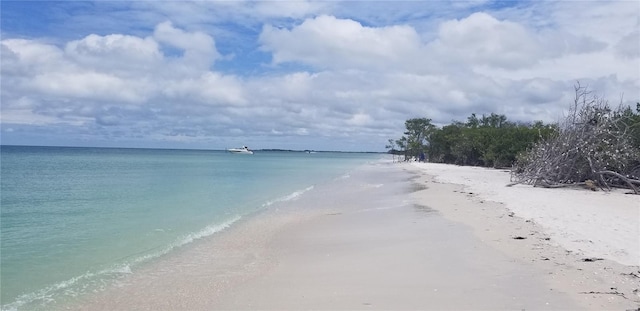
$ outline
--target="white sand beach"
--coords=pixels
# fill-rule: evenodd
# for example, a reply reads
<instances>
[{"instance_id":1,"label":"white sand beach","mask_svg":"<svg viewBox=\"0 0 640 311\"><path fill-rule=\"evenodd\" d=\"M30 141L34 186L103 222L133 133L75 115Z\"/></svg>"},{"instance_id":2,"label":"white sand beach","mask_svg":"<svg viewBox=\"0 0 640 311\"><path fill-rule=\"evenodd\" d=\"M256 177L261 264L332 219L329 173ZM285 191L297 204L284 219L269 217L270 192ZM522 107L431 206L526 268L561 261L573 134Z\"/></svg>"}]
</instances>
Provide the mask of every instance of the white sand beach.
<instances>
[{"instance_id":1,"label":"white sand beach","mask_svg":"<svg viewBox=\"0 0 640 311\"><path fill-rule=\"evenodd\" d=\"M421 191L414 194L419 202L437 203L435 208L447 218L468 225L483 242L514 258L531 264L544 272L544 279L553 287L562 288L585 308L606 310L633 309L640 307L640 197L624 193L627 191L595 192L584 189L546 189L523 185L508 187L510 175L508 171L483 168L412 162L400 164L414 167L410 171L419 174L419 183L438 188L443 191ZM452 204L452 197L466 196L465 204Z\"/></svg>"},{"instance_id":2,"label":"white sand beach","mask_svg":"<svg viewBox=\"0 0 640 311\"><path fill-rule=\"evenodd\" d=\"M529 309L552 310L633 310L639 306L640 273L638 265L638 197L629 195L571 190L549 190L520 186L503 189L508 182L508 174L500 171L443 165L384 162L370 165L326 184L320 185L296 199L276 206L221 233L188 246L184 250L137 271L114 286L89 298L74 310L290 310L311 309L334 310L465 310ZM613 213L607 212L606 201L612 204Z\"/></svg>"},{"instance_id":3,"label":"white sand beach","mask_svg":"<svg viewBox=\"0 0 640 311\"><path fill-rule=\"evenodd\" d=\"M413 163L414 166L435 177L436 181L463 185L466 191L474 193L476 200L487 200L502 203L518 217L531 220L544 228L545 233L565 248L588 257L606 258L625 265L640 266L640 196L625 194L625 190L603 191L588 191L584 189L557 189L537 188L527 185L516 185L512 187L505 187L509 183L510 173L505 170L500 170L429 163Z\"/></svg>"}]
</instances>

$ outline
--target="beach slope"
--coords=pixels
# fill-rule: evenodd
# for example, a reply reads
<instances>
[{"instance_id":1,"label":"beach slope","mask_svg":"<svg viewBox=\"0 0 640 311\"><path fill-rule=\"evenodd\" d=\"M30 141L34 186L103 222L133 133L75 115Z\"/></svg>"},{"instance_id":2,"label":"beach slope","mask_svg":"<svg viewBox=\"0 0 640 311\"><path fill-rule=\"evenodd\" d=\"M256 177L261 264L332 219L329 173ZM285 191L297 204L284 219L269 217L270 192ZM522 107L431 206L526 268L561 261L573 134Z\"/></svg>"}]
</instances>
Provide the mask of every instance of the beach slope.
<instances>
[{"instance_id":1,"label":"beach slope","mask_svg":"<svg viewBox=\"0 0 640 311\"><path fill-rule=\"evenodd\" d=\"M329 310L377 309L381 310L538 309L542 310L575 309L632 309L638 306L638 267L598 257L592 261L582 261L584 254L568 250L555 241L547 228L509 209L509 205L491 201L464 184L454 184L443 180L455 167L416 164L377 162L358 169L329 183L319 185L294 200L283 202L217 235L192 245L180 252L138 271L116 286L88 299L80 308L86 310L112 309L237 310L269 309L274 310L322 309ZM522 187L521 191L530 192L536 189Z\"/></svg>"}]
</instances>

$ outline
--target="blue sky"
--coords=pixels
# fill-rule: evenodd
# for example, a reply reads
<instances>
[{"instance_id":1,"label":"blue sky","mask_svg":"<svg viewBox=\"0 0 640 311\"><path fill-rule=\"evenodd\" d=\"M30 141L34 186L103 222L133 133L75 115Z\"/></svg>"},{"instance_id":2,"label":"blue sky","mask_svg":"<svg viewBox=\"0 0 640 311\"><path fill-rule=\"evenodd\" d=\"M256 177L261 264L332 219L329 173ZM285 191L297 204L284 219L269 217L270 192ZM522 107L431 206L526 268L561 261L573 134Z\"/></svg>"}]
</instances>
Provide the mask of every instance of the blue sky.
<instances>
[{"instance_id":1,"label":"blue sky","mask_svg":"<svg viewBox=\"0 0 640 311\"><path fill-rule=\"evenodd\" d=\"M1 1L1 134L2 144L222 149L242 145L260 148L308 149L358 151L382 151L388 139L401 137L405 119L425 116L440 126L476 114L500 113L515 121L558 121L569 107L576 80L613 103L634 104L640 97L640 5L637 1L474 1L131 1Z\"/></svg>"}]
</instances>

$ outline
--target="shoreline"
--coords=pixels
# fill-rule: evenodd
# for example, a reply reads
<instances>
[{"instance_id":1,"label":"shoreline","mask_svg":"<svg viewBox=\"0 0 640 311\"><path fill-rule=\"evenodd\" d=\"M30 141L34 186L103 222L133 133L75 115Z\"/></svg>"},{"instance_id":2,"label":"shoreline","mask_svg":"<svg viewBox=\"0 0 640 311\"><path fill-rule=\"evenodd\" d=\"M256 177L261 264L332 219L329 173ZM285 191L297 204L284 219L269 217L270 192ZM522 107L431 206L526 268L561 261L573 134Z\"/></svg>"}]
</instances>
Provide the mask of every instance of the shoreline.
<instances>
[{"instance_id":1,"label":"shoreline","mask_svg":"<svg viewBox=\"0 0 640 311\"><path fill-rule=\"evenodd\" d=\"M460 167L428 163L424 165L414 165L417 183L440 189L431 193L414 193L418 201L425 200L427 196L450 195L452 191L460 202L454 205L440 204L437 208L445 218L462 223L472 228L475 235L485 243L514 259L530 264L540 271L539 275L553 288L564 291L584 309L597 310L627 310L640 308L640 267L636 265L626 265L616 261L602 258L605 254L597 253L602 247L585 251L567 249L567 245L558 241L557 230L552 230L535 220L523 218L511 208L523 200L529 200L528 196L511 197L511 201L505 203L488 200L487 197L497 196L465 183L450 183L452 179L459 181L467 177L469 181L473 180L473 171L484 175L486 171L504 173L500 171L483 168ZM571 204L563 200L563 196L568 192L572 194L580 190L554 189L557 202L556 209L569 208ZM434 165L438 174L442 174L442 170L459 169L464 177L447 175L431 175ZM523 191L528 191L527 186L522 186ZM503 184L509 183L507 178Z\"/></svg>"},{"instance_id":2,"label":"shoreline","mask_svg":"<svg viewBox=\"0 0 640 311\"><path fill-rule=\"evenodd\" d=\"M211 309L494 309L627 309L636 307L640 299L632 292L640 279L619 273L634 273L639 267L620 266L603 259L593 262L576 262L560 247L547 240L537 225L521 218L505 216L505 207L493 202L479 203L459 185L438 182L421 168L395 163L383 163L352 173L349 177L318 186L293 201L283 202L266 211L242 220L220 233L188 246L184 249L134 273L106 291L94 295L72 310L146 309L200 310ZM470 215L465 209L481 205L495 207ZM610 294L612 281L618 284L615 291L627 297ZM511 239L516 235L526 235L526 240ZM479 225L490 225L492 230L488 230Z\"/></svg>"},{"instance_id":3,"label":"shoreline","mask_svg":"<svg viewBox=\"0 0 640 311\"><path fill-rule=\"evenodd\" d=\"M584 189L557 189L539 188L526 185L507 186L510 176L508 171L476 167L467 167L430 163L411 163L409 164L434 176L436 181L463 185L466 191L473 194L476 201L490 201L502 203L516 216L538 223L557 242L568 250L590 257L609 259L623 265L632 266L640 266L640 196L627 194L619 188L609 192L599 191L588 191Z\"/></svg>"}]
</instances>

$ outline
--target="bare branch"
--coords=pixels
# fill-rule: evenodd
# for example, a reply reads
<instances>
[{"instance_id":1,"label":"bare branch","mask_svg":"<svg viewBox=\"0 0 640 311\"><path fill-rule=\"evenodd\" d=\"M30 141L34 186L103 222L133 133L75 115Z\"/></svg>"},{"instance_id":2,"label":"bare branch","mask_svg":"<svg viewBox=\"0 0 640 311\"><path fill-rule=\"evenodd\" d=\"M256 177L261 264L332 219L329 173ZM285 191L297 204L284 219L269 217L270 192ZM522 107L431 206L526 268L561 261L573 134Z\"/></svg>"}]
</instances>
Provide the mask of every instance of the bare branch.
<instances>
[{"instance_id":1,"label":"bare branch","mask_svg":"<svg viewBox=\"0 0 640 311\"><path fill-rule=\"evenodd\" d=\"M632 189L634 193L639 194L635 184L640 184L640 150L632 144L632 134L637 123L631 117L638 117L621 105L615 110L610 108L607 101L593 94L578 83L574 86L575 98L564 121L558 125L558 134L541 141L525 154L520 156L512 171L512 184L528 184L536 186L552 188L580 184L587 180L596 181L597 186L610 191L611 186L623 186Z\"/></svg>"}]
</instances>

